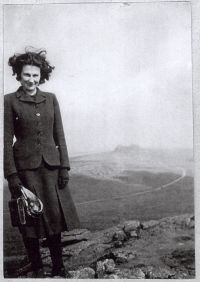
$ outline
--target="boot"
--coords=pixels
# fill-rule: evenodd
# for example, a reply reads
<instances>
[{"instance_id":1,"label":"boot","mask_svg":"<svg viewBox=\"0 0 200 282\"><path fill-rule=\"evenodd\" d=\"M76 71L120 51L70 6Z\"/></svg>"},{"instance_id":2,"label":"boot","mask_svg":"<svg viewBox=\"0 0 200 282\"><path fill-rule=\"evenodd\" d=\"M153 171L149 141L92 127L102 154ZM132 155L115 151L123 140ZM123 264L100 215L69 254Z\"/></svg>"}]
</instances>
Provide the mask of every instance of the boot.
<instances>
[{"instance_id":1,"label":"boot","mask_svg":"<svg viewBox=\"0 0 200 282\"><path fill-rule=\"evenodd\" d=\"M43 278L44 276L42 259L41 258L39 246L39 240L35 238L26 238L24 237L23 239L24 243L28 256L30 262L32 267L32 277L35 278Z\"/></svg>"},{"instance_id":2,"label":"boot","mask_svg":"<svg viewBox=\"0 0 200 282\"><path fill-rule=\"evenodd\" d=\"M69 276L66 270L65 269L62 257L62 253L61 238L61 234L58 234L50 236L47 238L48 246L50 251L52 263L52 271L51 276L54 277L56 276L68 278Z\"/></svg>"}]
</instances>

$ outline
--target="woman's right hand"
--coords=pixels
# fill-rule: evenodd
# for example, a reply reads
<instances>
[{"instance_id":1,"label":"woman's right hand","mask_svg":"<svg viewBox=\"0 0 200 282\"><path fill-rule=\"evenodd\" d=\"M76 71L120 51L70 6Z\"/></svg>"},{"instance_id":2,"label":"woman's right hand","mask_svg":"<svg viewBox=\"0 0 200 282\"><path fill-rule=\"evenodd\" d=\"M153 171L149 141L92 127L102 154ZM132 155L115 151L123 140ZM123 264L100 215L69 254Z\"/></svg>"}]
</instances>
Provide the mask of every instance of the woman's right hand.
<instances>
[{"instance_id":1,"label":"woman's right hand","mask_svg":"<svg viewBox=\"0 0 200 282\"><path fill-rule=\"evenodd\" d=\"M10 175L7 180L8 180L8 183L9 187L12 197L17 198L21 196L22 195L21 190L21 186L22 184L17 174L18 173L13 173L15 174Z\"/></svg>"}]
</instances>

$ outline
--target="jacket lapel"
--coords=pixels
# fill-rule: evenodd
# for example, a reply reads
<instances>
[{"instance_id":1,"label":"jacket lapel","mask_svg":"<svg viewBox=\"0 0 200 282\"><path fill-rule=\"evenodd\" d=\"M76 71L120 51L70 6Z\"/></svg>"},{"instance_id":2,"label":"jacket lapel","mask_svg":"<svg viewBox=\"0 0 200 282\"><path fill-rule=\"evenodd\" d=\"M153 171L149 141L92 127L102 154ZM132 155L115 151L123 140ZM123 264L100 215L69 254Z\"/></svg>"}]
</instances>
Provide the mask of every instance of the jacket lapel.
<instances>
[{"instance_id":1,"label":"jacket lapel","mask_svg":"<svg viewBox=\"0 0 200 282\"><path fill-rule=\"evenodd\" d=\"M17 90L16 94L17 98L19 98L20 101L32 103L41 103L45 101L46 99L46 94L43 92L38 88L37 89L36 99L34 101L33 98L31 96L25 93L22 87L21 87Z\"/></svg>"}]
</instances>

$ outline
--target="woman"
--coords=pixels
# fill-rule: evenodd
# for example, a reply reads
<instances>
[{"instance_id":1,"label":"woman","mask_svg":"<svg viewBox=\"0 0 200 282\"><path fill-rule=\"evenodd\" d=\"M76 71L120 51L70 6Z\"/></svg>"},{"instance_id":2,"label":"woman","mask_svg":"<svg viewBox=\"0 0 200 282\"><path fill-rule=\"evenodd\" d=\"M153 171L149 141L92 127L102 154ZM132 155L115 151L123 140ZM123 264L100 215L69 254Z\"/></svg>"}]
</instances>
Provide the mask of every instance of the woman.
<instances>
[{"instance_id":1,"label":"woman","mask_svg":"<svg viewBox=\"0 0 200 282\"><path fill-rule=\"evenodd\" d=\"M60 112L59 105L55 95L51 93L41 91L38 86L48 80L53 69L46 59L46 51L32 51L26 50L24 54L18 54L9 58L8 64L12 67L13 73L21 84L17 91L13 93L5 95L4 116L4 173L9 185L12 197L18 197L21 193L20 186L21 184L38 196L43 203L43 214L38 221L32 222L30 226L19 226L27 252L30 261L32 265L33 277L43 277L43 267L39 249L39 238L47 238L48 246L49 247L52 261L52 277L57 276L66 277L67 273L64 268L62 257L61 240L61 232L67 230L79 227L79 222L75 207L68 188L68 184L69 176L68 172L70 168L67 149ZM13 138L17 139L13 146Z\"/></svg>"}]
</instances>

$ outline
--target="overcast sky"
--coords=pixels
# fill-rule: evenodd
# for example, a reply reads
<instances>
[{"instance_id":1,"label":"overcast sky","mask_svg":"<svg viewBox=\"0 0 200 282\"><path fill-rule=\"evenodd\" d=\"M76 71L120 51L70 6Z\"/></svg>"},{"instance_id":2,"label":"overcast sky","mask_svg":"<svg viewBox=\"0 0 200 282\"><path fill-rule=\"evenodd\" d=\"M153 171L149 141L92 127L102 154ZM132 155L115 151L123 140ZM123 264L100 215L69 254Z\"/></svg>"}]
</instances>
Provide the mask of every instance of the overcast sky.
<instances>
[{"instance_id":1,"label":"overcast sky","mask_svg":"<svg viewBox=\"0 0 200 282\"><path fill-rule=\"evenodd\" d=\"M122 3L104 4L69 4L37 5L5 5L4 10L4 60L5 64L4 89L5 93L15 91L19 84L12 75L12 71L7 65L8 58L14 54L23 52L25 47L30 45L39 48L43 47L48 51L47 58L55 66L50 81L41 86L41 90L54 92L57 96L60 103L67 143L71 154L84 151L101 151L113 149L118 145L137 144L144 147L173 148L192 148L193 139L192 108L192 77L191 54L191 18L190 4L185 2L161 2L159 3L136 3L127 5Z\"/></svg>"}]
</instances>

